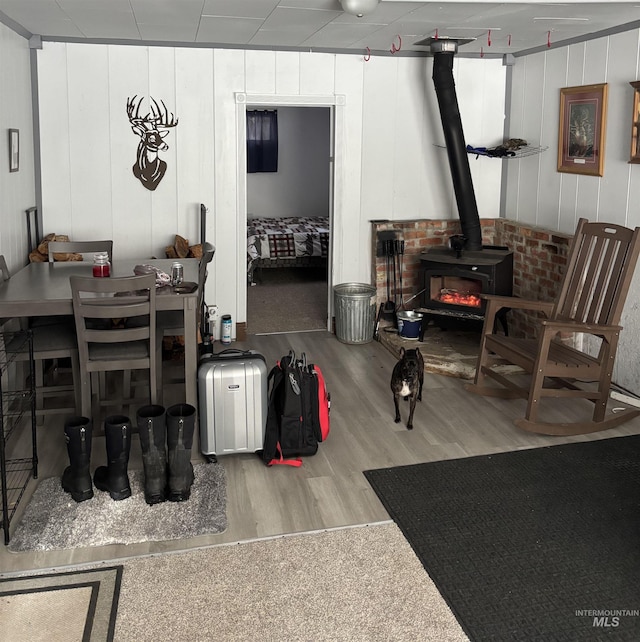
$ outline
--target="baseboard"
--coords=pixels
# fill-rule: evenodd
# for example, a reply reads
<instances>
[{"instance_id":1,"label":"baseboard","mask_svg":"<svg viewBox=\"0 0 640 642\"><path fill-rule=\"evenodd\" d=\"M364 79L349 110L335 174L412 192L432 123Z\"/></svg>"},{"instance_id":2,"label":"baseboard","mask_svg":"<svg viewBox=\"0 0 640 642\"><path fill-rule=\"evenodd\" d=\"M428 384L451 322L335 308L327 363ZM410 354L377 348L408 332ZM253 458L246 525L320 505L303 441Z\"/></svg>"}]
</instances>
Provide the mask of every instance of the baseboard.
<instances>
[{"instance_id":1,"label":"baseboard","mask_svg":"<svg viewBox=\"0 0 640 642\"><path fill-rule=\"evenodd\" d=\"M636 407L640 407L640 399L632 396L617 392L618 391L610 391L610 397L615 400L620 401L629 405Z\"/></svg>"}]
</instances>

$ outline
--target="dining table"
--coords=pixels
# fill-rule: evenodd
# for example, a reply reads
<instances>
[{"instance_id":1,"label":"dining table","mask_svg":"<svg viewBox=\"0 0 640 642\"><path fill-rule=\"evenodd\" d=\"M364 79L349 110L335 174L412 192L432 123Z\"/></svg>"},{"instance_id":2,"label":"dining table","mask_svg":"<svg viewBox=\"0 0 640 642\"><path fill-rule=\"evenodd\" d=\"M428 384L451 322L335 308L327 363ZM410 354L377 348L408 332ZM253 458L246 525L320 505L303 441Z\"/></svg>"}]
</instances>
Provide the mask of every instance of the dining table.
<instances>
[{"instance_id":1,"label":"dining table","mask_svg":"<svg viewBox=\"0 0 640 642\"><path fill-rule=\"evenodd\" d=\"M63 262L33 262L18 271L0 285L0 318L44 317L59 315L73 315L72 294L69 280L71 276L93 276L93 265L92 261L67 261ZM156 307L158 311L169 310L182 311L185 331L184 342L184 362L185 402L197 408L197 376L198 358L197 325L198 318L197 309L198 290L189 292L184 288L175 289L170 285L156 288ZM111 277L132 276L137 265L151 265L170 275L174 259L115 259L111 265ZM184 268L184 282L197 284L199 260L194 258L179 259Z\"/></svg>"}]
</instances>

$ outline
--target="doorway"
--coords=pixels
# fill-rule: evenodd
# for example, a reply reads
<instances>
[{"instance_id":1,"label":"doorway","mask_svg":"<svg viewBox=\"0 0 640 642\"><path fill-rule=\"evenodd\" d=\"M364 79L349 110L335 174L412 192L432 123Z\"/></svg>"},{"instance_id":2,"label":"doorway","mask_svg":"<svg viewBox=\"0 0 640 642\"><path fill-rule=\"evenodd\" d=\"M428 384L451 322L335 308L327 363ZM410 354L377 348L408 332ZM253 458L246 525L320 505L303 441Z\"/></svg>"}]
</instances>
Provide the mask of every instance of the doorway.
<instances>
[{"instance_id":1,"label":"doorway","mask_svg":"<svg viewBox=\"0 0 640 642\"><path fill-rule=\"evenodd\" d=\"M328 316L328 254L330 227L330 155L331 145L330 108L282 106L266 111L262 105L247 105L247 111L277 119L278 156L277 171L248 173L246 184L249 253L253 256L248 279L247 302L247 330L249 334L265 334L326 329Z\"/></svg>"},{"instance_id":2,"label":"doorway","mask_svg":"<svg viewBox=\"0 0 640 642\"><path fill-rule=\"evenodd\" d=\"M254 334L331 329L332 305L332 252L336 194L335 176L341 161L334 154L337 125L342 125L342 96L316 97L249 96L236 94L238 121L238 154L239 218L247 229L255 219L266 218L268 223L275 223L279 217L324 216L326 229L323 263L301 264L297 261L289 264L281 260L277 266L257 265L252 277L244 280L245 302L245 316L248 334ZM278 176L265 174L246 174L246 112L250 109L278 109L279 149ZM242 256L249 263L248 239L243 238Z\"/></svg>"},{"instance_id":3,"label":"doorway","mask_svg":"<svg viewBox=\"0 0 640 642\"><path fill-rule=\"evenodd\" d=\"M341 255L342 239L334 233L342 224L344 204L344 176L345 158L344 151L345 129L345 97L341 94L307 96L303 95L276 96L268 94L255 94L235 93L236 111L237 155L237 193L236 208L238 228L237 280L236 285L238 296L237 305L238 319L240 323L247 321L247 302L249 286L247 276L247 166L246 115L247 105L259 105L269 109L279 109L283 107L309 108L314 107L326 108L329 120L329 157L327 161L329 167L328 192L329 226L326 286L327 317L325 329L331 331L333 314L333 288L335 265L335 257ZM251 335L254 331L247 327L247 333Z\"/></svg>"}]
</instances>

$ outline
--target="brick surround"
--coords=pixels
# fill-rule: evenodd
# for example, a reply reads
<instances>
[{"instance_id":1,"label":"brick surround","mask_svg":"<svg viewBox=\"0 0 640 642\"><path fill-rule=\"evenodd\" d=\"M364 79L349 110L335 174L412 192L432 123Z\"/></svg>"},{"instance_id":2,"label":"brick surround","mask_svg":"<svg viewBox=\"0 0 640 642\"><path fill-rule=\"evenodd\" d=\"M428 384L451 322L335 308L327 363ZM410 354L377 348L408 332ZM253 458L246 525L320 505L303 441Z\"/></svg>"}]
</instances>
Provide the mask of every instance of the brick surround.
<instances>
[{"instance_id":1,"label":"brick surround","mask_svg":"<svg viewBox=\"0 0 640 642\"><path fill-rule=\"evenodd\" d=\"M572 235L565 234L500 218L496 219L481 219L482 236L484 245L504 245L514 252L514 295L522 298L551 301L555 299L566 263L568 250ZM379 255L379 233L393 231L405 244L402 275L403 287L403 297L405 301L423 289L420 280L420 258L423 251L432 246L447 246L449 237L461 233L459 220L441 220L417 219L404 221L373 221L372 254L375 260L372 270L372 282L376 284L378 306L387 299L386 257ZM531 336L533 327L530 316L513 310L509 315L510 333L516 336ZM406 304L406 309L413 309L419 306L420 296Z\"/></svg>"}]
</instances>

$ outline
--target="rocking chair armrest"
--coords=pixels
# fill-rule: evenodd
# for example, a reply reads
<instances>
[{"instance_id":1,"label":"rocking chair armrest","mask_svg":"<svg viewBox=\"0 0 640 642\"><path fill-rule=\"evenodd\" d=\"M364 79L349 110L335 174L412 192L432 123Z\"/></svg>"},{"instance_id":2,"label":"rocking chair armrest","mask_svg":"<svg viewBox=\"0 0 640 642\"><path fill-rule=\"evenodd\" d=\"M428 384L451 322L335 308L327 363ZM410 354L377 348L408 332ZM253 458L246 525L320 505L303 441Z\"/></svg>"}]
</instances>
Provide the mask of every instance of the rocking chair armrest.
<instances>
[{"instance_id":1,"label":"rocking chair armrest","mask_svg":"<svg viewBox=\"0 0 640 642\"><path fill-rule=\"evenodd\" d=\"M491 307L492 310L497 311L505 307L513 309L520 309L543 312L548 315L553 310L554 303L545 301L521 299L517 297L513 297L501 295L486 294L482 294L481 298L487 301L487 305Z\"/></svg>"},{"instance_id":2,"label":"rocking chair armrest","mask_svg":"<svg viewBox=\"0 0 640 642\"><path fill-rule=\"evenodd\" d=\"M578 332L596 335L607 335L614 334L622 330L622 326L618 325L609 325L589 324L568 320L542 320L541 325L545 327L545 331L558 332Z\"/></svg>"}]
</instances>

